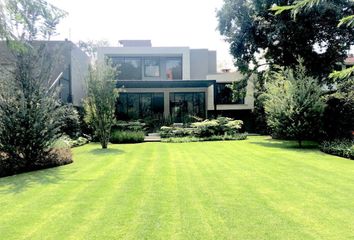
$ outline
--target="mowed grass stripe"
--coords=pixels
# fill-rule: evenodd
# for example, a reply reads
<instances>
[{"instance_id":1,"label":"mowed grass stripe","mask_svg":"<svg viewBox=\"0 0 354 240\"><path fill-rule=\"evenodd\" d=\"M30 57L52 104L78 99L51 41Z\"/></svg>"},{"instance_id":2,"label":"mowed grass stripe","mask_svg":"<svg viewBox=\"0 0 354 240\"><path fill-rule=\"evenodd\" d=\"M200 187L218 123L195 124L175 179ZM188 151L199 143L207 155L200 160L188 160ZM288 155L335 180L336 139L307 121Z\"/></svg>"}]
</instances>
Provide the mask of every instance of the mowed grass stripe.
<instances>
[{"instance_id":1,"label":"mowed grass stripe","mask_svg":"<svg viewBox=\"0 0 354 240\"><path fill-rule=\"evenodd\" d=\"M96 143L73 149L75 163L67 166L0 179L0 214L7 218L0 218L0 239L258 239L352 239L354 235L354 178L354 161L344 159L324 154L315 149L297 150L295 142L270 140L264 137L250 137L245 141L210 142L179 144L147 143L142 144L110 145L110 149L101 151ZM23 186L15 185L27 180Z\"/></svg>"}]
</instances>

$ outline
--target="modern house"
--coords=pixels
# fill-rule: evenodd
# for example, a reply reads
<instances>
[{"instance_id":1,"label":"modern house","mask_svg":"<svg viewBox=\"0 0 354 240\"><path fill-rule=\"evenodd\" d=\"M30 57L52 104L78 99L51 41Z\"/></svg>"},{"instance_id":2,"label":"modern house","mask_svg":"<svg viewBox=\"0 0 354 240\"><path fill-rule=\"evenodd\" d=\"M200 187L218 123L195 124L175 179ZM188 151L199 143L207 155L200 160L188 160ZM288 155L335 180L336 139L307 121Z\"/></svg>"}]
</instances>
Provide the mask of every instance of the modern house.
<instances>
[{"instance_id":1,"label":"modern house","mask_svg":"<svg viewBox=\"0 0 354 240\"><path fill-rule=\"evenodd\" d=\"M248 83L246 97L233 102L231 90L226 85L241 79L242 75L236 72L217 73L217 66L216 51L211 51L207 49L191 49L187 47L152 47L150 40L122 40L119 47L103 47L98 49L98 59L102 61L108 58L118 68L117 81L117 86L121 91L118 102L118 118L123 119L168 118L172 118L174 122L182 122L186 118L190 116L205 118L220 115L225 115L240 119L248 118L252 111L254 106L252 82Z\"/></svg>"},{"instance_id":2,"label":"modern house","mask_svg":"<svg viewBox=\"0 0 354 240\"><path fill-rule=\"evenodd\" d=\"M71 103L76 106L81 105L83 97L85 96L85 79L88 72L88 68L90 61L89 57L79 48L74 43L64 40L66 41L38 41L34 42L34 46L40 46L44 45L47 49L48 53L52 55L55 62L51 74L50 82L60 85L61 88L60 95L61 100L65 103ZM14 63L14 59L7 47L5 42L0 42L0 69L2 73L11 68Z\"/></svg>"}]
</instances>

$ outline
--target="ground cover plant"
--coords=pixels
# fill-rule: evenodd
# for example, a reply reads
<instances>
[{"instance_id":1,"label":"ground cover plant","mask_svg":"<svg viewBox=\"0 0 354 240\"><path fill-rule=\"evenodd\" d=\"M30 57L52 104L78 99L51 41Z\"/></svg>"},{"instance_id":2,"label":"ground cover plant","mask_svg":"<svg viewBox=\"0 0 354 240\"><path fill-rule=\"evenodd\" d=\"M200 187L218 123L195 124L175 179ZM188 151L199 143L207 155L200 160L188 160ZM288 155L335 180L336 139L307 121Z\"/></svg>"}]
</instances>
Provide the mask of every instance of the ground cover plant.
<instances>
[{"instance_id":1,"label":"ground cover plant","mask_svg":"<svg viewBox=\"0 0 354 240\"><path fill-rule=\"evenodd\" d=\"M110 149L101 149L97 142L73 149L74 163L66 166L38 171L0 179L0 239L15 239L212 239L351 239L354 234L354 191L354 161L326 154L307 142L303 143L304 149L298 148L297 143L292 141L272 140L266 137L258 137L250 136L246 141L202 142L179 144L145 143L139 144L110 145Z\"/></svg>"}]
</instances>

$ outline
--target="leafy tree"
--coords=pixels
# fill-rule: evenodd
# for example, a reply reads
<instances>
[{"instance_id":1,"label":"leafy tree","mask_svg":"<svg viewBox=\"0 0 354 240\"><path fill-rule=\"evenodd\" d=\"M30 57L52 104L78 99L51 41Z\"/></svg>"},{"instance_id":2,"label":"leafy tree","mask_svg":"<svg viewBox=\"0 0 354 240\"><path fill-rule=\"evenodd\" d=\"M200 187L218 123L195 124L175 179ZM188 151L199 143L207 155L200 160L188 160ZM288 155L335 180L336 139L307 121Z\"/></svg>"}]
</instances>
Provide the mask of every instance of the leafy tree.
<instances>
[{"instance_id":1,"label":"leafy tree","mask_svg":"<svg viewBox=\"0 0 354 240\"><path fill-rule=\"evenodd\" d=\"M102 148L107 148L108 144L110 138L111 128L115 120L115 106L118 95L114 79L116 75L116 69L109 63L103 62L105 63L97 63L90 68L87 84L87 97L84 102L85 115L85 119L86 123L90 125L93 129L101 144Z\"/></svg>"},{"instance_id":2,"label":"leafy tree","mask_svg":"<svg viewBox=\"0 0 354 240\"><path fill-rule=\"evenodd\" d=\"M270 83L267 84L266 89L266 93L263 94L265 110L267 118L267 122L272 132L276 137L285 138L296 139L301 147L302 140L308 139L318 135L320 129L321 117L325 106L324 101L321 96L322 92L321 88L316 79L308 75L302 61L294 70L290 68L281 68L276 71L273 71L270 75Z\"/></svg>"},{"instance_id":3,"label":"leafy tree","mask_svg":"<svg viewBox=\"0 0 354 240\"><path fill-rule=\"evenodd\" d=\"M219 31L226 39L230 44L230 52L235 58L235 63L241 72L246 73L260 70L260 66L264 64L271 67L275 65L293 67L297 66L297 56L302 57L310 75L318 77L320 81L325 80L329 73L333 71L339 62L343 62L346 57L347 51L354 42L354 29L337 28L338 23L341 18L354 13L354 1L346 0L327 1L320 5L316 5L306 11L302 11L298 13L298 17L294 20L290 12L285 12L279 15L275 15L270 9L274 4L280 5L285 2L281 0L224 0L224 4L217 14L219 22ZM290 0L286 2L292 4L298 1L294 0ZM259 60L263 57L264 61Z\"/></svg>"},{"instance_id":4,"label":"leafy tree","mask_svg":"<svg viewBox=\"0 0 354 240\"><path fill-rule=\"evenodd\" d=\"M1 3L1 38L6 40L11 54L12 66L8 76L2 79L0 94L0 150L3 160L7 162L9 170L12 173L39 168L53 164L50 159L53 142L57 140L60 135L61 123L59 119L61 107L58 94L58 89L53 82L52 67L55 60L53 55L48 52L46 44L39 44L35 45L33 41L37 39L49 39L55 32L56 25L65 14L63 12L42 0L8 0Z\"/></svg>"}]
</instances>

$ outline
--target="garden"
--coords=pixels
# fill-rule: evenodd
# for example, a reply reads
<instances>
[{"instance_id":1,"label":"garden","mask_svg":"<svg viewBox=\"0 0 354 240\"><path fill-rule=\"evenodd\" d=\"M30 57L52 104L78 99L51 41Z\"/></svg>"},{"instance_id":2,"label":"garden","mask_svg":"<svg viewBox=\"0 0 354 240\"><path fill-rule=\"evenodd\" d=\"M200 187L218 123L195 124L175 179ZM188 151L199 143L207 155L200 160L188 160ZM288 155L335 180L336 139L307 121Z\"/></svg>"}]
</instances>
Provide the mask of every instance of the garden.
<instances>
[{"instance_id":1,"label":"garden","mask_svg":"<svg viewBox=\"0 0 354 240\"><path fill-rule=\"evenodd\" d=\"M245 87L250 79L254 80L254 109L252 113L255 134L245 133L243 120L208 113L208 120L188 115L189 121L178 124L171 119L144 119L124 121L117 118L117 103L122 89L117 89L116 77L119 73L109 60L99 62L96 58L98 44L91 42L83 45L93 59L88 71L85 93L81 107L66 103L61 98L60 75L52 80L60 55L47 44L56 33L57 25L68 13L42 0L0 0L0 39L12 57L10 63L0 65L0 233L0 239L350 239L354 237L354 120L354 66L345 66L345 59L350 48L354 43L354 2L345 0L329 2L317 0L289 1L290 6L277 6L271 0L245 2L239 0L225 1L217 13L219 31L229 43L236 66L245 78L226 86L231 89L234 99L243 99L247 93ZM153 132L161 137L161 142L144 142L146 135Z\"/></svg>"}]
</instances>

